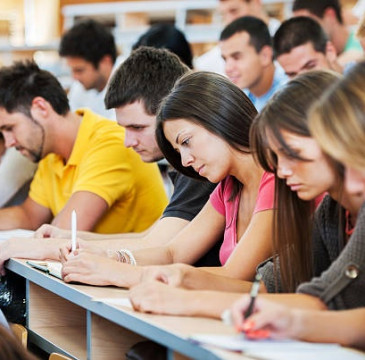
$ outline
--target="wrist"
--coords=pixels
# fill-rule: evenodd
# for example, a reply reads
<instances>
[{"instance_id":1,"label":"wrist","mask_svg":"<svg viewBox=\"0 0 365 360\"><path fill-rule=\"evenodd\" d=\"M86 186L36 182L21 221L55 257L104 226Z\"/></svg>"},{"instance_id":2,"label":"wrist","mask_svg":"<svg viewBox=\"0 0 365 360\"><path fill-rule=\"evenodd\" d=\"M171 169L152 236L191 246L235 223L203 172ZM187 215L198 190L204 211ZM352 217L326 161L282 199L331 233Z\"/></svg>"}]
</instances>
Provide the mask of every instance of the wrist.
<instances>
[{"instance_id":1,"label":"wrist","mask_svg":"<svg viewBox=\"0 0 365 360\"><path fill-rule=\"evenodd\" d=\"M306 312L305 310L295 309L291 309L287 311L289 311L289 315L291 319L290 330L290 337L298 339L305 339L307 338L305 329L307 328L306 321L307 317Z\"/></svg>"},{"instance_id":2,"label":"wrist","mask_svg":"<svg viewBox=\"0 0 365 360\"><path fill-rule=\"evenodd\" d=\"M106 256L110 259L116 261L118 261L118 256L117 251L109 249L107 249L106 252Z\"/></svg>"},{"instance_id":3,"label":"wrist","mask_svg":"<svg viewBox=\"0 0 365 360\"><path fill-rule=\"evenodd\" d=\"M120 287L130 288L131 287L136 285L140 283L142 278L142 267L137 266L133 266L129 264L117 263L117 268L113 273L113 279L114 277L113 285Z\"/></svg>"}]
</instances>

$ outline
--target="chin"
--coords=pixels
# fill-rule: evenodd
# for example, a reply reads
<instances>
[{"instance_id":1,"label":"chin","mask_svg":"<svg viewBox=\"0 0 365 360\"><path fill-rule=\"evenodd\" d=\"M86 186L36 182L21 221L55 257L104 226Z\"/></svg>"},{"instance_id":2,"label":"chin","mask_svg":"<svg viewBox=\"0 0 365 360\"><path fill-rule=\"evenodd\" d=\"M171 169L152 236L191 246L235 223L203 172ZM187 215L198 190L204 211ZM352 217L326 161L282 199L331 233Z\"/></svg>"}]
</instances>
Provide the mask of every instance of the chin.
<instances>
[{"instance_id":1,"label":"chin","mask_svg":"<svg viewBox=\"0 0 365 360\"><path fill-rule=\"evenodd\" d=\"M318 195L309 193L305 191L301 192L300 190L299 192L297 192L298 197L302 200L306 201L310 201L315 199Z\"/></svg>"}]
</instances>

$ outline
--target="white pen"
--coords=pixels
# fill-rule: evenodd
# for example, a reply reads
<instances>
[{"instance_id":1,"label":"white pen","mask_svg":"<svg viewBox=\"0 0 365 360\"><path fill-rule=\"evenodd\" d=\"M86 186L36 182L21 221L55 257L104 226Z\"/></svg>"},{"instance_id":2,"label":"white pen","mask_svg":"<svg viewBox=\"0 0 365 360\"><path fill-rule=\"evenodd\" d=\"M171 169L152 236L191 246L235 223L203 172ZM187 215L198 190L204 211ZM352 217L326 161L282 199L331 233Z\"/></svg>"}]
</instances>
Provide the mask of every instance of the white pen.
<instances>
[{"instance_id":1,"label":"white pen","mask_svg":"<svg viewBox=\"0 0 365 360\"><path fill-rule=\"evenodd\" d=\"M76 246L77 228L77 219L76 212L77 211L73 210L71 216L71 251L72 253L76 250Z\"/></svg>"}]
</instances>

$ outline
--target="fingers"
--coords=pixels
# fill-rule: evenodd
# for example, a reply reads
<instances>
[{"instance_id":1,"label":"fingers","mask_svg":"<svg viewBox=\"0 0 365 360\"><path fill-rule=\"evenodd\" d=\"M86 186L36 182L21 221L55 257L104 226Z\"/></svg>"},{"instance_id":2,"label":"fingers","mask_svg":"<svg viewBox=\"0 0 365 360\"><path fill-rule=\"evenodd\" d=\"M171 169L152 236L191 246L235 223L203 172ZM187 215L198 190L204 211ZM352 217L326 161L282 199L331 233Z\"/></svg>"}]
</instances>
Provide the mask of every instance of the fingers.
<instances>
[{"instance_id":1,"label":"fingers","mask_svg":"<svg viewBox=\"0 0 365 360\"><path fill-rule=\"evenodd\" d=\"M169 285L173 287L177 287L181 286L182 280L182 271L178 268L173 265L167 265L163 266L152 266L144 267L142 277L142 282L160 282Z\"/></svg>"},{"instance_id":2,"label":"fingers","mask_svg":"<svg viewBox=\"0 0 365 360\"><path fill-rule=\"evenodd\" d=\"M249 295L243 295L240 299L233 304L231 308L231 314L232 320L234 325L238 331L242 330L243 324L245 319L244 318L244 314L248 307L249 307L250 299Z\"/></svg>"},{"instance_id":3,"label":"fingers","mask_svg":"<svg viewBox=\"0 0 365 360\"><path fill-rule=\"evenodd\" d=\"M163 309L165 304L164 299L164 293L163 289L167 286L157 282L152 282L147 284L140 284L135 286L130 290L129 294L129 298L134 309L141 312L160 314L164 313Z\"/></svg>"},{"instance_id":4,"label":"fingers","mask_svg":"<svg viewBox=\"0 0 365 360\"><path fill-rule=\"evenodd\" d=\"M47 224L43 224L35 231L33 237L38 238L46 238L51 237L52 227L51 225Z\"/></svg>"}]
</instances>

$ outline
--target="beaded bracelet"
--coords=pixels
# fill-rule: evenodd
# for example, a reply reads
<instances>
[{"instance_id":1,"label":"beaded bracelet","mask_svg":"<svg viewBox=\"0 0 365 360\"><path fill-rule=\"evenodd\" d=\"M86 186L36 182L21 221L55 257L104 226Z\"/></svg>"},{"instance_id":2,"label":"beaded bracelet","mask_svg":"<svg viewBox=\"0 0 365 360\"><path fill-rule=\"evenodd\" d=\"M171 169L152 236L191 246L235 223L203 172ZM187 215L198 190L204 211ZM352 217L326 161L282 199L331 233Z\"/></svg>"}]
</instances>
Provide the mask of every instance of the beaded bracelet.
<instances>
[{"instance_id":1,"label":"beaded bracelet","mask_svg":"<svg viewBox=\"0 0 365 360\"><path fill-rule=\"evenodd\" d=\"M137 264L136 260L131 251L127 249L121 249L116 252L118 257L118 261L124 263L130 264L134 266L138 265Z\"/></svg>"}]
</instances>

